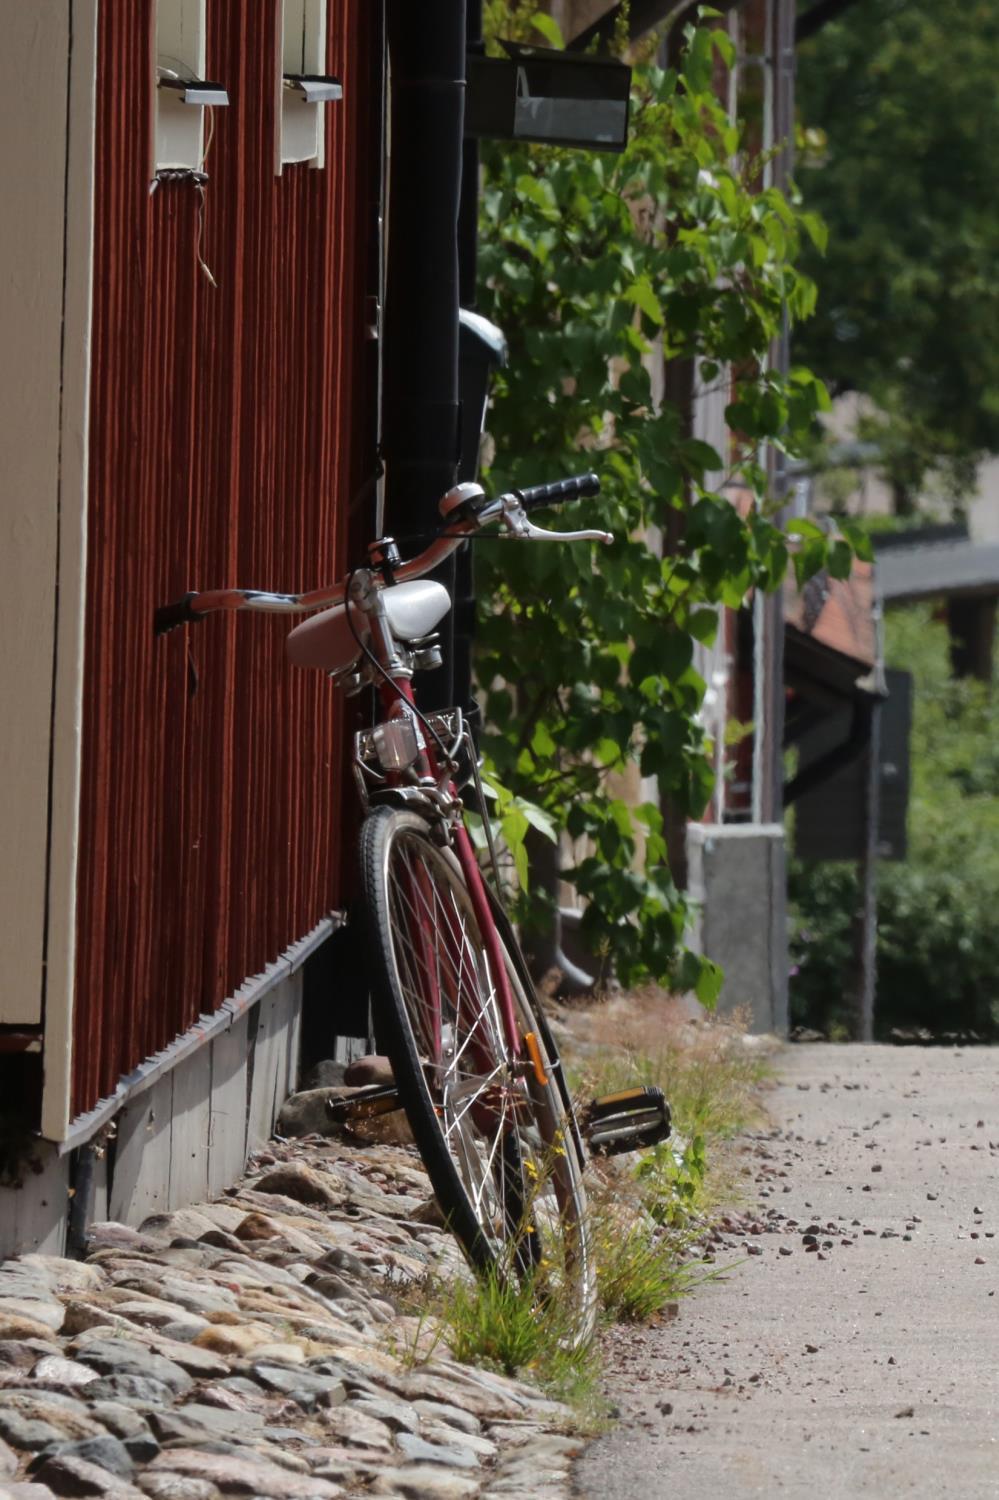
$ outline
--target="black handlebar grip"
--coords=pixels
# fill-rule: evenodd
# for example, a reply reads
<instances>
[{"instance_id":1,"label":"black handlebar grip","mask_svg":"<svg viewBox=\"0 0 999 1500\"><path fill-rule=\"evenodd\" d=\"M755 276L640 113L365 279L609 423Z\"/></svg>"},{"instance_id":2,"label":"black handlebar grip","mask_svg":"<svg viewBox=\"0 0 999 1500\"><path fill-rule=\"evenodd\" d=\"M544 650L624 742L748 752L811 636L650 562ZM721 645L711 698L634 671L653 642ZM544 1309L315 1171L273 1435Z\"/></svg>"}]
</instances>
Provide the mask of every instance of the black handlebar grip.
<instances>
[{"instance_id":1,"label":"black handlebar grip","mask_svg":"<svg viewBox=\"0 0 999 1500\"><path fill-rule=\"evenodd\" d=\"M189 592L181 600L156 608L154 615L154 635L159 636L182 625L195 623L205 618L205 614L195 611L192 607L192 602L197 596L197 592Z\"/></svg>"},{"instance_id":2,"label":"black handlebar grip","mask_svg":"<svg viewBox=\"0 0 999 1500\"><path fill-rule=\"evenodd\" d=\"M538 507L566 502L580 497L597 495L600 491L600 479L594 472L583 474L545 484L520 489L515 491L527 511Z\"/></svg>"}]
</instances>

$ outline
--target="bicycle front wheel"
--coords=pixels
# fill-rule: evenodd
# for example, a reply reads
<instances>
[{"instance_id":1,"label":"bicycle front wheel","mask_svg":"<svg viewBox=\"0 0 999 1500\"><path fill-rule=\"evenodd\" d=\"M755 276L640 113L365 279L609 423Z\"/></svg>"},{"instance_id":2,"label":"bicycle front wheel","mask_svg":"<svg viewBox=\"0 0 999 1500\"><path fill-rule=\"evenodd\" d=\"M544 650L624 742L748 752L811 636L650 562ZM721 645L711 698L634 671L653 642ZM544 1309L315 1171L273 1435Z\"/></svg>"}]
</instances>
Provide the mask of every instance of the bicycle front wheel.
<instances>
[{"instance_id":1,"label":"bicycle front wheel","mask_svg":"<svg viewBox=\"0 0 999 1500\"><path fill-rule=\"evenodd\" d=\"M578 1338L590 1334L595 1317L596 1285L580 1159L570 1116L556 1080L548 1030L538 1020L536 995L501 935L500 946L520 1037L514 1049L507 1036L497 984L460 866L450 849L438 847L425 820L413 813L383 807L372 811L361 829L361 859L374 1004L401 1098L443 1214L473 1264L479 1269L536 1281L546 1292L566 1298Z\"/></svg>"}]
</instances>

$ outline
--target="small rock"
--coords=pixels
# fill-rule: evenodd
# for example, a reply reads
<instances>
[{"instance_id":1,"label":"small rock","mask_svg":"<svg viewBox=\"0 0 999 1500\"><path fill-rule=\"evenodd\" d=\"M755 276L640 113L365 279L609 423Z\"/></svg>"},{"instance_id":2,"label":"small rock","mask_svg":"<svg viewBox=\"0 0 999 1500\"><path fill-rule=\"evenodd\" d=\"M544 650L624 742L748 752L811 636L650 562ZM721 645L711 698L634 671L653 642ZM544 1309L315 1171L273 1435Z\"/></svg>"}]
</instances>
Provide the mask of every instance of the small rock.
<instances>
[{"instance_id":1,"label":"small rock","mask_svg":"<svg viewBox=\"0 0 999 1500\"><path fill-rule=\"evenodd\" d=\"M266 1389L279 1392L307 1411L315 1406L336 1407L346 1400L347 1392L344 1382L335 1376L320 1373L312 1369L262 1363L254 1364L252 1372L256 1380Z\"/></svg>"},{"instance_id":2,"label":"small rock","mask_svg":"<svg viewBox=\"0 0 999 1500\"><path fill-rule=\"evenodd\" d=\"M66 1440L66 1435L60 1426L56 1426L49 1422L25 1417L19 1413L0 1410L0 1437L14 1448L30 1452L39 1451L49 1446Z\"/></svg>"},{"instance_id":3,"label":"small rock","mask_svg":"<svg viewBox=\"0 0 999 1500\"><path fill-rule=\"evenodd\" d=\"M55 1495L69 1497L99 1497L103 1500L143 1500L142 1492L127 1480L114 1475L104 1468L78 1457L60 1454L52 1457L42 1464L34 1477L41 1483L47 1485Z\"/></svg>"},{"instance_id":4,"label":"small rock","mask_svg":"<svg viewBox=\"0 0 999 1500\"><path fill-rule=\"evenodd\" d=\"M387 1424L390 1429L398 1433L407 1432L414 1434L418 1433L420 1426L420 1417L415 1405L407 1402L374 1397L364 1393L352 1399L350 1406L350 1410L361 1410Z\"/></svg>"},{"instance_id":5,"label":"small rock","mask_svg":"<svg viewBox=\"0 0 999 1500\"><path fill-rule=\"evenodd\" d=\"M152 1352L140 1344L126 1339L97 1339L84 1342L76 1341L75 1352L78 1360L106 1376L128 1375L154 1379L177 1395L185 1394L193 1384L191 1376L174 1361ZM88 1388L90 1394L97 1393Z\"/></svg>"},{"instance_id":6,"label":"small rock","mask_svg":"<svg viewBox=\"0 0 999 1500\"><path fill-rule=\"evenodd\" d=\"M45 1356L32 1368L31 1379L33 1383L46 1383L60 1387L82 1387L92 1383L99 1378L96 1372L84 1364L57 1356Z\"/></svg>"},{"instance_id":7,"label":"small rock","mask_svg":"<svg viewBox=\"0 0 999 1500\"><path fill-rule=\"evenodd\" d=\"M151 1377L131 1374L112 1374L103 1376L86 1390L87 1398L95 1410L98 1402L108 1400L122 1403L141 1411L169 1406L172 1402L174 1393L164 1382Z\"/></svg>"},{"instance_id":8,"label":"small rock","mask_svg":"<svg viewBox=\"0 0 999 1500\"><path fill-rule=\"evenodd\" d=\"M19 1257L19 1264L38 1271L46 1276L53 1290L62 1293L98 1290L105 1284L105 1275L100 1267L86 1262L71 1260L59 1257L30 1253Z\"/></svg>"},{"instance_id":9,"label":"small rock","mask_svg":"<svg viewBox=\"0 0 999 1500\"><path fill-rule=\"evenodd\" d=\"M52 1340L50 1332L46 1328L46 1337L42 1339L34 1337L0 1341L0 1371L11 1369L31 1369L41 1357L59 1355L59 1346Z\"/></svg>"},{"instance_id":10,"label":"small rock","mask_svg":"<svg viewBox=\"0 0 999 1500\"><path fill-rule=\"evenodd\" d=\"M221 1492L211 1481L178 1474L147 1472L140 1476L138 1482L145 1493L152 1500L221 1500Z\"/></svg>"},{"instance_id":11,"label":"small rock","mask_svg":"<svg viewBox=\"0 0 999 1500\"><path fill-rule=\"evenodd\" d=\"M400 1109L378 1115L363 1117L349 1122L349 1133L353 1139L368 1144L413 1145L415 1141L406 1114Z\"/></svg>"},{"instance_id":12,"label":"small rock","mask_svg":"<svg viewBox=\"0 0 999 1500\"><path fill-rule=\"evenodd\" d=\"M226 1356L237 1357L249 1356L256 1349L274 1341L274 1330L270 1326L250 1321L244 1324L222 1325L208 1325L192 1341L196 1347Z\"/></svg>"},{"instance_id":13,"label":"small rock","mask_svg":"<svg viewBox=\"0 0 999 1500\"><path fill-rule=\"evenodd\" d=\"M104 1429L89 1415L88 1407L82 1402L58 1393L41 1390L22 1390L5 1388L0 1405L0 1424L15 1414L25 1419L52 1425L58 1429L60 1438L67 1441L100 1435Z\"/></svg>"},{"instance_id":14,"label":"small rock","mask_svg":"<svg viewBox=\"0 0 999 1500\"><path fill-rule=\"evenodd\" d=\"M314 1065L302 1080L302 1086L304 1090L326 1089L337 1087L344 1084L346 1065L331 1059L324 1059Z\"/></svg>"},{"instance_id":15,"label":"small rock","mask_svg":"<svg viewBox=\"0 0 999 1500\"><path fill-rule=\"evenodd\" d=\"M456 1443L445 1446L428 1442L415 1434L400 1432L396 1438L396 1443L409 1461L416 1463L431 1463L449 1468L468 1469L478 1469L478 1460L475 1454L468 1448Z\"/></svg>"},{"instance_id":16,"label":"small rock","mask_svg":"<svg viewBox=\"0 0 999 1500\"><path fill-rule=\"evenodd\" d=\"M344 1084L350 1086L368 1086L393 1087L395 1082L394 1073L389 1059L382 1055L367 1055L351 1062L345 1069L343 1077Z\"/></svg>"},{"instance_id":17,"label":"small rock","mask_svg":"<svg viewBox=\"0 0 999 1500\"><path fill-rule=\"evenodd\" d=\"M277 1121L277 1129L284 1137L298 1137L306 1135L326 1135L338 1133L344 1121L332 1119L329 1107L330 1098L351 1098L359 1091L354 1088L336 1088L321 1087L291 1095L285 1102Z\"/></svg>"},{"instance_id":18,"label":"small rock","mask_svg":"<svg viewBox=\"0 0 999 1500\"><path fill-rule=\"evenodd\" d=\"M976 1256L974 1263L977 1265L982 1265L986 1264L985 1258L981 1256Z\"/></svg>"},{"instance_id":19,"label":"small rock","mask_svg":"<svg viewBox=\"0 0 999 1500\"><path fill-rule=\"evenodd\" d=\"M301 1163L288 1163L268 1173L256 1183L256 1191L284 1196L303 1203L330 1207L340 1201L340 1197L327 1183L320 1174Z\"/></svg>"},{"instance_id":20,"label":"small rock","mask_svg":"<svg viewBox=\"0 0 999 1500\"><path fill-rule=\"evenodd\" d=\"M187 1446L220 1437L237 1442L247 1441L264 1426L261 1416L248 1412L235 1413L213 1406L190 1404L165 1411L151 1413L149 1417L150 1426L161 1444L182 1444Z\"/></svg>"},{"instance_id":21,"label":"small rock","mask_svg":"<svg viewBox=\"0 0 999 1500\"><path fill-rule=\"evenodd\" d=\"M420 1418L445 1423L467 1434L477 1435L481 1432L482 1424L474 1415L457 1407L438 1402L417 1400L411 1405Z\"/></svg>"},{"instance_id":22,"label":"small rock","mask_svg":"<svg viewBox=\"0 0 999 1500\"><path fill-rule=\"evenodd\" d=\"M247 1215L240 1223L234 1232L234 1236L240 1240L249 1242L272 1239L278 1237L279 1232L277 1225L270 1219L262 1214L255 1212Z\"/></svg>"},{"instance_id":23,"label":"small rock","mask_svg":"<svg viewBox=\"0 0 999 1500\"><path fill-rule=\"evenodd\" d=\"M335 1247L315 1262L316 1269L338 1271L357 1277L364 1277L367 1271L364 1264L354 1253L339 1247Z\"/></svg>"},{"instance_id":24,"label":"small rock","mask_svg":"<svg viewBox=\"0 0 999 1500\"><path fill-rule=\"evenodd\" d=\"M19 1460L17 1454L0 1438L0 1481L14 1474L19 1466Z\"/></svg>"},{"instance_id":25,"label":"small rock","mask_svg":"<svg viewBox=\"0 0 999 1500\"><path fill-rule=\"evenodd\" d=\"M61 1459L69 1457L81 1459L120 1478L130 1478L135 1466L133 1458L123 1444L116 1438L105 1435L57 1445L53 1452L42 1451L29 1467L36 1472L51 1458L57 1457Z\"/></svg>"},{"instance_id":26,"label":"small rock","mask_svg":"<svg viewBox=\"0 0 999 1500\"><path fill-rule=\"evenodd\" d=\"M330 1437L345 1446L352 1448L372 1449L387 1454L393 1452L393 1439L392 1430L388 1425L371 1414L353 1407L340 1406L323 1414L323 1427Z\"/></svg>"},{"instance_id":27,"label":"small rock","mask_svg":"<svg viewBox=\"0 0 999 1500\"><path fill-rule=\"evenodd\" d=\"M480 1483L478 1475L450 1470L435 1465L415 1464L409 1467L383 1469L369 1487L369 1493L386 1496L404 1496L408 1500L464 1500L478 1491ZM536 1493L532 1486L531 1493Z\"/></svg>"},{"instance_id":28,"label":"small rock","mask_svg":"<svg viewBox=\"0 0 999 1500\"><path fill-rule=\"evenodd\" d=\"M317 1477L297 1474L264 1460L191 1448L174 1448L161 1453L146 1472L168 1472L189 1475L209 1481L228 1494L267 1498L271 1500L333 1500L341 1494L339 1486Z\"/></svg>"},{"instance_id":29,"label":"small rock","mask_svg":"<svg viewBox=\"0 0 999 1500\"><path fill-rule=\"evenodd\" d=\"M53 1322L51 1318L44 1319L18 1311L5 1299L0 1301L0 1341L12 1340L16 1341L42 1339L49 1339L55 1330L61 1327L63 1309L59 1308L60 1316L58 1322Z\"/></svg>"}]
</instances>

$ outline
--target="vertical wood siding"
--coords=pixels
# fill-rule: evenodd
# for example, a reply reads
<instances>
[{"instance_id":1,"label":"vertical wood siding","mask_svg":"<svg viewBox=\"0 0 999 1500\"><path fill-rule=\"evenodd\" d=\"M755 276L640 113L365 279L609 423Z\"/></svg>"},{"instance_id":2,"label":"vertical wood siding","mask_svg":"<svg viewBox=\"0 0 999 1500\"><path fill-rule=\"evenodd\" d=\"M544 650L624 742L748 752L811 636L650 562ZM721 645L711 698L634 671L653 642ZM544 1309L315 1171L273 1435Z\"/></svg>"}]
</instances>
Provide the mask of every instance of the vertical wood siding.
<instances>
[{"instance_id":1,"label":"vertical wood siding","mask_svg":"<svg viewBox=\"0 0 999 1500\"><path fill-rule=\"evenodd\" d=\"M275 0L208 0L208 76L227 85L231 107L215 110L204 206L192 182L164 183L149 195L152 0L103 0L99 42L94 325L84 743L73 1114L88 1109L139 1061L161 1048L309 930L338 900L341 737L333 696L324 678L287 668L282 651L287 623L266 617L217 618L153 641L152 608L192 588L238 585L297 590L327 581L341 572L349 502L370 464L363 328L368 212L378 169L367 0L330 0L328 65L344 82L344 102L327 107L326 167L294 166L274 176ZM198 247L218 286L198 268Z\"/></svg>"}]
</instances>

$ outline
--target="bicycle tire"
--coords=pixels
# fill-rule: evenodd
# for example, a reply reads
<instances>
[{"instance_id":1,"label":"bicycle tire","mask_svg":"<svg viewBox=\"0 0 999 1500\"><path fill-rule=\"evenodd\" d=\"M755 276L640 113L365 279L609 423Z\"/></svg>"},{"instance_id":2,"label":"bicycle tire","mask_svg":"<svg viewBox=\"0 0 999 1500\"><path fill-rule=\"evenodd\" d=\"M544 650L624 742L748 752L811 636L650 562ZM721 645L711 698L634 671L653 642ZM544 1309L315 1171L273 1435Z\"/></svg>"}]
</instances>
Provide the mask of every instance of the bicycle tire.
<instances>
[{"instance_id":1,"label":"bicycle tire","mask_svg":"<svg viewBox=\"0 0 999 1500\"><path fill-rule=\"evenodd\" d=\"M475 1269L505 1276L538 1278L566 1301L577 1343L591 1335L596 1317L596 1279L575 1123L560 1087L554 1045L509 929L498 933L519 1029L538 1038L540 1069L511 1058L486 952L465 881L454 854L436 842L427 822L418 814L385 806L372 811L362 825L360 843L366 934L375 1014L414 1137L446 1221Z\"/></svg>"}]
</instances>

